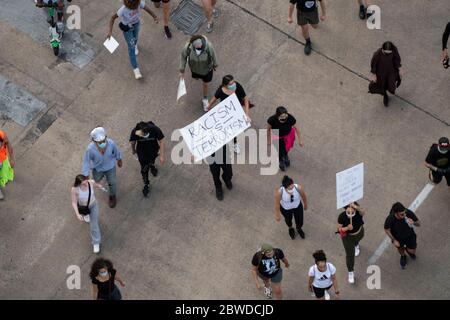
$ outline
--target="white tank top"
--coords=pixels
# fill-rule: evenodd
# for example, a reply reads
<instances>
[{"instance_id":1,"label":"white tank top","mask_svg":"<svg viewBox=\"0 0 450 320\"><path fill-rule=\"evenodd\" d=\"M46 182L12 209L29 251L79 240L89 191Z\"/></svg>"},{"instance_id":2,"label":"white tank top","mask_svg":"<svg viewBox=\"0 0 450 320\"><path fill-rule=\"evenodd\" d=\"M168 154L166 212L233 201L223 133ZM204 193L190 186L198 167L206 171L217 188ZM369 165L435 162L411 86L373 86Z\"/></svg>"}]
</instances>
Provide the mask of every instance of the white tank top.
<instances>
[{"instance_id":1,"label":"white tank top","mask_svg":"<svg viewBox=\"0 0 450 320\"><path fill-rule=\"evenodd\" d=\"M87 189L84 191L79 187L77 187L78 191L78 201L80 205L87 205L88 200L89 196L89 189ZM91 189L91 193L90 204L91 204L96 201L95 200L94 190L92 185L89 181L89 188Z\"/></svg>"},{"instance_id":2,"label":"white tank top","mask_svg":"<svg viewBox=\"0 0 450 320\"><path fill-rule=\"evenodd\" d=\"M298 185L294 183L294 188L292 192L290 194L284 187L280 187L281 197L280 203L284 210L289 210L293 209L298 208L301 203L301 198L300 194L298 190ZM293 195L293 200L291 203L291 195Z\"/></svg>"}]
</instances>

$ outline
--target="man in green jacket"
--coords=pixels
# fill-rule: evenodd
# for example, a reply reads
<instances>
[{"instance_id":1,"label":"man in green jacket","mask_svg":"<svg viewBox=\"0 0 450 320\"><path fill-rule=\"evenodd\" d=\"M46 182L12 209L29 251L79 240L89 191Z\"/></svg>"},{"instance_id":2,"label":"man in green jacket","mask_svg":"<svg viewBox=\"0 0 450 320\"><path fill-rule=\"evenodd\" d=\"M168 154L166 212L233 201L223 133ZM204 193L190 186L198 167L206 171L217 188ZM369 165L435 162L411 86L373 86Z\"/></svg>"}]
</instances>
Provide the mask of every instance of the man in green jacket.
<instances>
[{"instance_id":1,"label":"man in green jacket","mask_svg":"<svg viewBox=\"0 0 450 320\"><path fill-rule=\"evenodd\" d=\"M212 45L204 35L194 35L184 47L181 53L180 68L180 75L184 80L184 74L187 63L192 71L192 78L197 79L201 79L203 82L203 93L202 104L205 112L208 112L208 84L212 81L213 75L213 71L215 71L218 65L214 49Z\"/></svg>"}]
</instances>

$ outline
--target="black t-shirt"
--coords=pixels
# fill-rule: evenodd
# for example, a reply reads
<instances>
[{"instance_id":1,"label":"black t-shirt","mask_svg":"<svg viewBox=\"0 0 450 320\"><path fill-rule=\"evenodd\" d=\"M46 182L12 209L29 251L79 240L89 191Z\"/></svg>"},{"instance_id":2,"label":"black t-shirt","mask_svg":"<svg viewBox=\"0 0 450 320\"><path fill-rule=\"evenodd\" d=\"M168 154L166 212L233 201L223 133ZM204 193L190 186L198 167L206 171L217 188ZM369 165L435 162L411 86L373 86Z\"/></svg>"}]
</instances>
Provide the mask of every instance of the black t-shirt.
<instances>
[{"instance_id":1,"label":"black t-shirt","mask_svg":"<svg viewBox=\"0 0 450 320\"><path fill-rule=\"evenodd\" d=\"M430 148L430 149L425 161L430 164L436 167L443 169L445 169L450 167L450 151L449 151L445 154L440 153L438 149L438 145L437 144L433 144Z\"/></svg>"},{"instance_id":2,"label":"black t-shirt","mask_svg":"<svg viewBox=\"0 0 450 320\"><path fill-rule=\"evenodd\" d=\"M245 96L246 98L246 93L242 86L237 82L235 82L236 84L236 88L235 93L238 99L243 106L244 100ZM223 92L222 87L219 87L216 92L215 94L215 98L221 101L222 101L229 97L230 96Z\"/></svg>"},{"instance_id":3,"label":"black t-shirt","mask_svg":"<svg viewBox=\"0 0 450 320\"><path fill-rule=\"evenodd\" d=\"M289 134L292 128L296 123L296 120L292 115L288 114L288 116L287 120L283 123L281 123L276 115L271 116L267 121L267 123L271 126L273 130L278 129L279 131L279 136L285 136Z\"/></svg>"},{"instance_id":4,"label":"black t-shirt","mask_svg":"<svg viewBox=\"0 0 450 320\"><path fill-rule=\"evenodd\" d=\"M321 0L290 0L291 5L292 4L296 4L297 5L297 9L302 12L312 12L316 10L317 6L317 1L323 1Z\"/></svg>"},{"instance_id":5,"label":"black t-shirt","mask_svg":"<svg viewBox=\"0 0 450 320\"><path fill-rule=\"evenodd\" d=\"M385 221L384 229L390 229L391 233L396 240L402 240L407 239L415 234L413 228L409 227L408 223L403 219L397 219L392 212L388 216ZM411 219L415 222L418 221L417 216L411 211L408 208L406 211L406 217Z\"/></svg>"},{"instance_id":6,"label":"black t-shirt","mask_svg":"<svg viewBox=\"0 0 450 320\"><path fill-rule=\"evenodd\" d=\"M352 218L352 220L353 230L349 230L348 233L351 234L358 232L364 223L363 218L359 212L360 211L356 211L356 213ZM338 219L338 223L346 227L350 224L350 219L347 215L345 211L339 215Z\"/></svg>"},{"instance_id":7,"label":"black t-shirt","mask_svg":"<svg viewBox=\"0 0 450 320\"><path fill-rule=\"evenodd\" d=\"M260 274L265 277L270 278L274 277L279 271L281 269L280 260L284 259L284 254L282 250L274 248L274 254L272 258L267 257L260 252L258 252L253 256L252 263L253 266L257 266Z\"/></svg>"},{"instance_id":8,"label":"black t-shirt","mask_svg":"<svg viewBox=\"0 0 450 320\"><path fill-rule=\"evenodd\" d=\"M91 280L93 284L97 285L98 291L98 296L99 296L107 298L114 289L115 281L116 270L112 269L110 272L110 277L108 281L102 282L95 278Z\"/></svg>"},{"instance_id":9,"label":"black t-shirt","mask_svg":"<svg viewBox=\"0 0 450 320\"><path fill-rule=\"evenodd\" d=\"M159 145L158 141L162 140L164 137L164 135L160 129L150 121L149 123L150 127L150 132L149 137L145 138L137 136L135 133L138 129L137 126L132 130L129 141L136 141L137 144L136 147L137 154L140 162L146 162L150 161L151 162L155 160L158 155L159 149Z\"/></svg>"}]
</instances>

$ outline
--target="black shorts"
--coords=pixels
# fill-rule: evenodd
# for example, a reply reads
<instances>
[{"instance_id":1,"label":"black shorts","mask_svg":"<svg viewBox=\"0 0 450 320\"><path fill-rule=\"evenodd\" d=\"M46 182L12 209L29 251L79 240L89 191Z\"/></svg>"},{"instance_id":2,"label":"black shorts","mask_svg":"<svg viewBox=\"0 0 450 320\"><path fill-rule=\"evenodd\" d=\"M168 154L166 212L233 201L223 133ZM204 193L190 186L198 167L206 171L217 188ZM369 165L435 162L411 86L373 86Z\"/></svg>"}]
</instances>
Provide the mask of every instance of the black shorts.
<instances>
[{"instance_id":1,"label":"black shorts","mask_svg":"<svg viewBox=\"0 0 450 320\"><path fill-rule=\"evenodd\" d=\"M436 184L440 183L445 175L447 186L449 186L450 188L450 171L449 169L449 173L445 174L446 175L440 174L432 170L430 170L431 174L432 174L433 182Z\"/></svg>"},{"instance_id":2,"label":"black shorts","mask_svg":"<svg viewBox=\"0 0 450 320\"><path fill-rule=\"evenodd\" d=\"M211 70L208 74L204 75L200 75L196 73L192 72L192 78L197 79L201 79L204 83L208 83L212 81L213 75L213 70Z\"/></svg>"},{"instance_id":3,"label":"black shorts","mask_svg":"<svg viewBox=\"0 0 450 320\"><path fill-rule=\"evenodd\" d=\"M414 234L408 238L404 239L402 239L398 240L400 244L400 248L405 247L409 249L416 249L417 247L417 239L416 234Z\"/></svg>"},{"instance_id":4,"label":"black shorts","mask_svg":"<svg viewBox=\"0 0 450 320\"><path fill-rule=\"evenodd\" d=\"M332 286L330 286L327 288L318 288L314 286L312 286L313 290L315 294L317 299L323 298L325 294L325 290L329 290Z\"/></svg>"}]
</instances>

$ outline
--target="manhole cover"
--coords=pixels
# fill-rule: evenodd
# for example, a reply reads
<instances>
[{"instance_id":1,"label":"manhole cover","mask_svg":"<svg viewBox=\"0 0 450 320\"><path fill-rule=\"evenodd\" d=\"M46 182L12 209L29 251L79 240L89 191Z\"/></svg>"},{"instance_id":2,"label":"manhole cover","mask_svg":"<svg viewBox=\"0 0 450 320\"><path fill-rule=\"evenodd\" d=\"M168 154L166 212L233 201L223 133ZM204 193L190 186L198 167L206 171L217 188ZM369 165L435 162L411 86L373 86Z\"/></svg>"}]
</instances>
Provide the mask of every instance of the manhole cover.
<instances>
[{"instance_id":1,"label":"manhole cover","mask_svg":"<svg viewBox=\"0 0 450 320\"><path fill-rule=\"evenodd\" d=\"M183 0L175 10L171 14L171 21L177 28L183 32L188 35L193 35L196 33L203 23L205 23L207 20L202 7L194 3L190 0Z\"/></svg>"}]
</instances>

